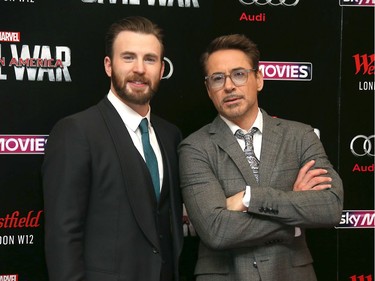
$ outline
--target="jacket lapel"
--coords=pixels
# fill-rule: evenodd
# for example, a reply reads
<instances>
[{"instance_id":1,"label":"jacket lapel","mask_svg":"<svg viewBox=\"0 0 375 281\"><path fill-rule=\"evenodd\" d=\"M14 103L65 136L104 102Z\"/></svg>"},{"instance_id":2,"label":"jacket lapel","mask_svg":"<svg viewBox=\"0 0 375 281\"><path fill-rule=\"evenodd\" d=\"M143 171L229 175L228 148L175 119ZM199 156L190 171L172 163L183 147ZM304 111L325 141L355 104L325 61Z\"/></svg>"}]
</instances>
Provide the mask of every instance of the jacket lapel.
<instances>
[{"instance_id":1,"label":"jacket lapel","mask_svg":"<svg viewBox=\"0 0 375 281\"><path fill-rule=\"evenodd\" d=\"M263 116L263 122L262 143L260 165L259 169L260 181L261 185L265 186L269 185L273 170L276 162L276 158L278 154L282 139L282 128L279 127L280 122L277 118L273 118L269 116L266 112L262 110Z\"/></svg>"},{"instance_id":2,"label":"jacket lapel","mask_svg":"<svg viewBox=\"0 0 375 281\"><path fill-rule=\"evenodd\" d=\"M182 248L183 241L182 224L182 199L179 186L178 175L178 165L177 146L183 136L173 134L163 126L158 117L152 114L151 115L151 122L155 132L163 158L164 172L164 177L163 188L168 184L169 189L161 191L160 204L162 200L166 200L166 197L169 193L168 199L170 203L170 208L171 230L173 239L175 260L177 260Z\"/></svg>"},{"instance_id":3,"label":"jacket lapel","mask_svg":"<svg viewBox=\"0 0 375 281\"><path fill-rule=\"evenodd\" d=\"M255 178L248 162L243 151L242 150L235 137L225 122L218 115L212 123L209 131L212 137L212 141L225 151L228 155L233 161L240 171L247 184L251 186L257 186L258 184Z\"/></svg>"},{"instance_id":4,"label":"jacket lapel","mask_svg":"<svg viewBox=\"0 0 375 281\"><path fill-rule=\"evenodd\" d=\"M169 192L169 189L167 185L173 186L173 182L171 182L172 178L171 180L170 174L171 172L169 168L170 162L168 156L169 155L164 144L168 143L168 138L166 134L162 131L162 129L156 119L152 114L150 118L158 142L162 157L163 163L164 173L163 178L163 185L161 191L160 197L160 201L164 199Z\"/></svg>"},{"instance_id":5,"label":"jacket lapel","mask_svg":"<svg viewBox=\"0 0 375 281\"><path fill-rule=\"evenodd\" d=\"M127 193L131 207L138 224L146 236L154 246L159 248L159 244L153 212L157 207L155 197L153 191L151 177L146 177L143 175L147 174L147 167L138 151L135 147L127 130L116 110L106 97L97 105L100 111L106 124L118 154L123 176L124 187ZM147 202L151 204L149 208L144 207L144 202ZM152 186L149 188L140 188L143 187Z\"/></svg>"}]
</instances>

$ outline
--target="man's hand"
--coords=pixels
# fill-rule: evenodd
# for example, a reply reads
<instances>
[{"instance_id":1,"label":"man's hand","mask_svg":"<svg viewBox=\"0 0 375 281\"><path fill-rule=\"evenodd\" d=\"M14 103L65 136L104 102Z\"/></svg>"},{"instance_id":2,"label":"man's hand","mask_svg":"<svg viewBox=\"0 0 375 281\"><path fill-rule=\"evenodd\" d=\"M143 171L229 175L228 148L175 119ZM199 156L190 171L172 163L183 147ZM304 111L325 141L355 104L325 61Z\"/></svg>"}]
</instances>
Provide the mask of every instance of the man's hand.
<instances>
[{"instance_id":1,"label":"man's hand","mask_svg":"<svg viewBox=\"0 0 375 281\"><path fill-rule=\"evenodd\" d=\"M311 160L302 167L299 172L296 180L293 186L293 191L317 190L323 190L329 188L331 188L331 184L332 178L325 176L328 172L324 169L310 169L314 166L315 162L314 160Z\"/></svg>"},{"instance_id":2,"label":"man's hand","mask_svg":"<svg viewBox=\"0 0 375 281\"><path fill-rule=\"evenodd\" d=\"M242 201L244 194L245 191L242 191L232 196L227 198L226 201L227 205L227 209L233 211L246 211L247 209L247 207L243 205L243 201Z\"/></svg>"}]
</instances>

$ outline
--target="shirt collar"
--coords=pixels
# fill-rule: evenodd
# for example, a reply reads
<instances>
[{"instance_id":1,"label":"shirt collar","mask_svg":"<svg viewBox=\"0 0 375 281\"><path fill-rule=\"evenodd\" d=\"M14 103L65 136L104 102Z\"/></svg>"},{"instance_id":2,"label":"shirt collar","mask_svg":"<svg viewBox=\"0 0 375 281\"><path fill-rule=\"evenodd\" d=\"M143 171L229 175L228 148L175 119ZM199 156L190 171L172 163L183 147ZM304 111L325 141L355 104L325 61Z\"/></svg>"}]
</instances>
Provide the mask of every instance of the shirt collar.
<instances>
[{"instance_id":1,"label":"shirt collar","mask_svg":"<svg viewBox=\"0 0 375 281\"><path fill-rule=\"evenodd\" d=\"M256 118L252 126L249 130L248 133L253 127L257 127L260 133L262 133L263 127L263 116L261 111L258 107L258 113ZM244 130L237 125L235 124L231 121L225 118L224 116L220 115L220 116L222 119L228 126L234 135L238 129Z\"/></svg>"},{"instance_id":2,"label":"shirt collar","mask_svg":"<svg viewBox=\"0 0 375 281\"><path fill-rule=\"evenodd\" d=\"M137 130L140 123L143 118L147 118L149 126L150 126L150 118L151 108L150 106L148 112L145 117L140 115L127 105L123 102L110 90L107 96L107 97L114 107L119 114L126 126L135 132Z\"/></svg>"}]
</instances>

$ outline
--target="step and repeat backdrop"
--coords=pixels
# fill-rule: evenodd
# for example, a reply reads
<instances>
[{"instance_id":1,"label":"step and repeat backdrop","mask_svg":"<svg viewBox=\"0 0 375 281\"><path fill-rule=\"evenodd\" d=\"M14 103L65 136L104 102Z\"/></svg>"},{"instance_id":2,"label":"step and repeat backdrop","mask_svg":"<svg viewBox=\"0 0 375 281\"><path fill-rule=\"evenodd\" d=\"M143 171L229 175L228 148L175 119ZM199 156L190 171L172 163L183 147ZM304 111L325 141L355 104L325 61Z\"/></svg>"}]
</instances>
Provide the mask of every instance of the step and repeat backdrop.
<instances>
[{"instance_id":1,"label":"step and repeat backdrop","mask_svg":"<svg viewBox=\"0 0 375 281\"><path fill-rule=\"evenodd\" d=\"M244 33L257 43L261 52L261 66L265 79L265 86L260 95L260 106L272 115L311 124L319 134L328 155L344 182L345 200L341 221L335 228L308 230L308 239L319 281L374 281L374 227L375 223L374 198L374 0L155 0L0 0L0 272L0 280L48 281L43 252L43 204L40 168L48 135L53 125L64 116L80 111L98 102L109 90L109 81L103 69L104 49L104 34L113 21L129 15L143 15L158 23L165 30L166 70L159 90L152 102L152 111L178 125L186 136L212 120L217 114L206 94L199 59L207 44L216 36L231 33ZM198 241L192 228L185 224L185 245L181 258L181 281L192 280Z\"/></svg>"}]
</instances>

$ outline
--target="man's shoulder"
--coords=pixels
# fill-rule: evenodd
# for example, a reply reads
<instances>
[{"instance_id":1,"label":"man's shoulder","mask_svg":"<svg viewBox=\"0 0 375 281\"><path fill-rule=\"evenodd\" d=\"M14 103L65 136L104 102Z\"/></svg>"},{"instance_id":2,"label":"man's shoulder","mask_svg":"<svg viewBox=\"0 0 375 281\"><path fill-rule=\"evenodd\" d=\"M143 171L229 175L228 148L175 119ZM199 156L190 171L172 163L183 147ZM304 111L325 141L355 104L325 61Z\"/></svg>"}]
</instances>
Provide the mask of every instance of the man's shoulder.
<instances>
[{"instance_id":1,"label":"man's shoulder","mask_svg":"<svg viewBox=\"0 0 375 281\"><path fill-rule=\"evenodd\" d=\"M303 132L307 130L311 130L312 129L311 125L298 121L272 116L270 116L266 114L264 114L265 118L264 119L264 123L266 127L275 126L283 129L288 131L292 131Z\"/></svg>"},{"instance_id":2,"label":"man's shoulder","mask_svg":"<svg viewBox=\"0 0 375 281\"><path fill-rule=\"evenodd\" d=\"M305 128L305 129L311 127L310 125L299 121L291 120L286 119L278 118L280 121L280 125L286 127L291 128L289 129L294 129L299 130Z\"/></svg>"},{"instance_id":3,"label":"man's shoulder","mask_svg":"<svg viewBox=\"0 0 375 281\"><path fill-rule=\"evenodd\" d=\"M89 122L89 123L93 122L93 119L99 112L96 105L92 106L89 106L91 107L84 109L81 111L74 113L73 113L62 118L57 122L59 123L66 123L75 122L84 123Z\"/></svg>"},{"instance_id":4,"label":"man's shoulder","mask_svg":"<svg viewBox=\"0 0 375 281\"><path fill-rule=\"evenodd\" d=\"M192 143L202 143L208 141L209 141L210 132L212 124L213 123L210 123L203 126L197 130L188 135L183 141L183 142L187 143L191 142Z\"/></svg>"},{"instance_id":5,"label":"man's shoulder","mask_svg":"<svg viewBox=\"0 0 375 281\"><path fill-rule=\"evenodd\" d=\"M51 132L59 130L65 131L75 130L73 129L82 130L85 128L92 127L97 127L102 119L97 105L93 105L89 107L75 113L70 114L58 120L53 127Z\"/></svg>"}]
</instances>

